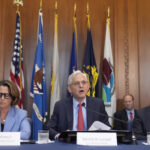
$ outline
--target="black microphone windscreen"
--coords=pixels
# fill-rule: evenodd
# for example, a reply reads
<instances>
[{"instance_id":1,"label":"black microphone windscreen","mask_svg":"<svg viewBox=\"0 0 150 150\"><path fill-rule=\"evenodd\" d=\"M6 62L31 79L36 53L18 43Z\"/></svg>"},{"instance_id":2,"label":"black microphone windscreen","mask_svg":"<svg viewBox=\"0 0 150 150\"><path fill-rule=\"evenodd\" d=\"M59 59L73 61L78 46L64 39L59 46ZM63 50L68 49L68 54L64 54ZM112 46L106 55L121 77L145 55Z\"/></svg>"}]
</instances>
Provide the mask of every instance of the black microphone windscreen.
<instances>
[{"instance_id":1,"label":"black microphone windscreen","mask_svg":"<svg viewBox=\"0 0 150 150\"><path fill-rule=\"evenodd\" d=\"M82 103L82 106L85 107L85 103Z\"/></svg>"}]
</instances>

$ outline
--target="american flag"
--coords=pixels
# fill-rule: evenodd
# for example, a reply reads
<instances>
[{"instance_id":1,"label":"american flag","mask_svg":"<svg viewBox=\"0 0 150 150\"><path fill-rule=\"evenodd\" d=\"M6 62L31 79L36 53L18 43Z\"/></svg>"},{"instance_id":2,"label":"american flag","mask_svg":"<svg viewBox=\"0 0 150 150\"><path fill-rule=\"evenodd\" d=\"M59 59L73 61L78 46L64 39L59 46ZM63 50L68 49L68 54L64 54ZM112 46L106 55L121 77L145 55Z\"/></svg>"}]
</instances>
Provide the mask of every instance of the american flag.
<instances>
[{"instance_id":1,"label":"american flag","mask_svg":"<svg viewBox=\"0 0 150 150\"><path fill-rule=\"evenodd\" d=\"M23 108L24 92L24 80L23 69L24 71L23 66L23 50L21 38L21 27L20 18L20 14L18 11L16 14L16 32L15 34L14 45L12 59L11 63L10 76L11 81L15 83L17 86L19 90L20 94L20 98L18 104L19 107L22 108Z\"/></svg>"}]
</instances>

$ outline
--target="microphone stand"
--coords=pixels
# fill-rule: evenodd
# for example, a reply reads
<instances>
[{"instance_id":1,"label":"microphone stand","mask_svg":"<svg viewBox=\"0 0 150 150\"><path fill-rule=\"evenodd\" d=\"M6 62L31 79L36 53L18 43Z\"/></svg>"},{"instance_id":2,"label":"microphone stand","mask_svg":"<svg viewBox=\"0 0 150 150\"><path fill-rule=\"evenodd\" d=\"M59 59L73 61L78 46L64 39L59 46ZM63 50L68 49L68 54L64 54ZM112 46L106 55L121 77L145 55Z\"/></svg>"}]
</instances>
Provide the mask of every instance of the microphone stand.
<instances>
[{"instance_id":1,"label":"microphone stand","mask_svg":"<svg viewBox=\"0 0 150 150\"><path fill-rule=\"evenodd\" d=\"M136 138L135 134L134 133L133 128L132 130L132 140L131 144L133 145L137 145L138 144Z\"/></svg>"},{"instance_id":2,"label":"microphone stand","mask_svg":"<svg viewBox=\"0 0 150 150\"><path fill-rule=\"evenodd\" d=\"M127 124L130 122L128 121L120 120L120 119L110 116L107 115L96 111L90 109L85 106L85 103L82 103L82 106L87 110L95 113L102 116L107 117L120 122ZM137 145L137 142L136 137L134 133L133 128L131 130L131 144L136 145Z\"/></svg>"},{"instance_id":3,"label":"microphone stand","mask_svg":"<svg viewBox=\"0 0 150 150\"><path fill-rule=\"evenodd\" d=\"M132 119L131 130L132 135L131 140L131 144L133 145L137 145L138 144L136 138L133 128L133 121Z\"/></svg>"}]
</instances>

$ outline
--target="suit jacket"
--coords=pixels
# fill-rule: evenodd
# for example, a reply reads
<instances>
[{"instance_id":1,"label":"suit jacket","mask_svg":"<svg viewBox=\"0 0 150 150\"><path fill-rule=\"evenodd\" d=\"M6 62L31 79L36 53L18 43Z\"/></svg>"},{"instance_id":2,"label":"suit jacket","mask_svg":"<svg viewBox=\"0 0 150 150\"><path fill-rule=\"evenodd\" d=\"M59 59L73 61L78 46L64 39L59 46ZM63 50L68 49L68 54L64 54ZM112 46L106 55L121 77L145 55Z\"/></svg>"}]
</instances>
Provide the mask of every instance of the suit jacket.
<instances>
[{"instance_id":1,"label":"suit jacket","mask_svg":"<svg viewBox=\"0 0 150 150\"><path fill-rule=\"evenodd\" d=\"M150 106L143 108L139 110L138 109L138 114L139 118L135 119L133 125L133 129L136 135L137 139L146 139L147 132L150 132Z\"/></svg>"},{"instance_id":2,"label":"suit jacket","mask_svg":"<svg viewBox=\"0 0 150 150\"><path fill-rule=\"evenodd\" d=\"M56 102L52 116L49 122L47 123L46 128L50 129L49 130L50 135L50 139L54 139L55 135L64 131L68 130L72 130L73 126L73 100L72 98L68 98L68 99L57 101L59 102ZM94 111L105 114L105 116L100 115L91 111L87 110L87 128L89 128L95 120L96 121L100 121L106 124L107 125L109 125L107 113L106 113L104 104L102 100L97 98L87 97L86 100L87 108Z\"/></svg>"},{"instance_id":3,"label":"suit jacket","mask_svg":"<svg viewBox=\"0 0 150 150\"><path fill-rule=\"evenodd\" d=\"M21 138L22 140L26 140L30 138L31 132L31 126L27 117L27 111L20 109L19 109L15 107L11 107L8 113L5 121L4 128L3 132L21 132ZM1 124L0 126L0 133L1 131ZM0 125L1 123L1 118L0 120Z\"/></svg>"},{"instance_id":4,"label":"suit jacket","mask_svg":"<svg viewBox=\"0 0 150 150\"><path fill-rule=\"evenodd\" d=\"M114 119L114 127L112 127L116 130L127 130L128 128L128 124L124 123L121 122ZM114 117L121 120L128 121L127 113L125 109L124 109L120 111L119 111L114 114Z\"/></svg>"},{"instance_id":5,"label":"suit jacket","mask_svg":"<svg viewBox=\"0 0 150 150\"><path fill-rule=\"evenodd\" d=\"M127 122L127 123L125 123L118 121L114 119L114 127L112 127L116 130L128 130L128 122L128 118L127 113L125 109L124 109L120 111L119 111L114 114L114 118L116 118ZM134 110L135 115L134 118L138 118L137 110Z\"/></svg>"}]
</instances>

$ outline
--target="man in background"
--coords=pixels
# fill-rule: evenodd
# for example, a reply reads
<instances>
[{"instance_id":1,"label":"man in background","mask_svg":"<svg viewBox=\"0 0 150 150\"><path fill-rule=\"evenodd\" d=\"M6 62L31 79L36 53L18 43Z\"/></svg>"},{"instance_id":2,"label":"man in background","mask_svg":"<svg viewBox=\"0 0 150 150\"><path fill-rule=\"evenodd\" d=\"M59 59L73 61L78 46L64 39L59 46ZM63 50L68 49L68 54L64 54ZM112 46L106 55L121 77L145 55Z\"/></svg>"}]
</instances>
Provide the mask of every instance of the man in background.
<instances>
[{"instance_id":1,"label":"man in background","mask_svg":"<svg viewBox=\"0 0 150 150\"><path fill-rule=\"evenodd\" d=\"M72 97L63 99L57 102L56 102L52 116L46 126L49 129L50 139L55 140L53 139L58 139L61 132L69 130L78 131L88 130L91 125L92 125L94 121L99 121L109 126L108 118L103 101L100 99L86 96L89 89L89 83L86 74L85 74L78 70L74 72L69 76L68 81L68 90L71 96ZM104 114L102 115L99 114Z\"/></svg>"},{"instance_id":2,"label":"man in background","mask_svg":"<svg viewBox=\"0 0 150 150\"><path fill-rule=\"evenodd\" d=\"M124 96L123 99L124 109L115 113L114 116L114 118L116 118L120 120L123 120L124 122L119 121L114 119L114 129L117 130L132 130L132 126L134 118L138 116L137 113L137 112L134 108L134 96L130 94L128 94Z\"/></svg>"}]
</instances>

